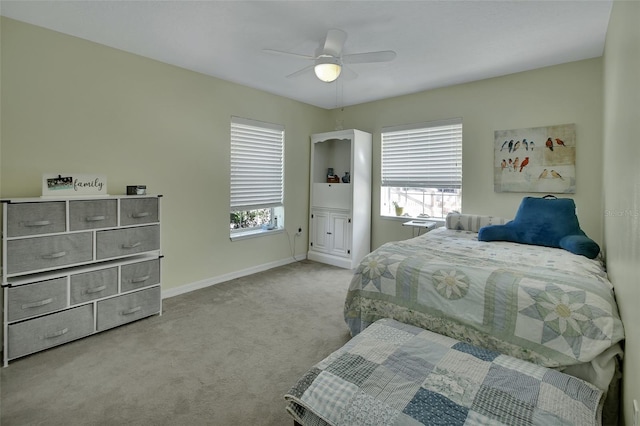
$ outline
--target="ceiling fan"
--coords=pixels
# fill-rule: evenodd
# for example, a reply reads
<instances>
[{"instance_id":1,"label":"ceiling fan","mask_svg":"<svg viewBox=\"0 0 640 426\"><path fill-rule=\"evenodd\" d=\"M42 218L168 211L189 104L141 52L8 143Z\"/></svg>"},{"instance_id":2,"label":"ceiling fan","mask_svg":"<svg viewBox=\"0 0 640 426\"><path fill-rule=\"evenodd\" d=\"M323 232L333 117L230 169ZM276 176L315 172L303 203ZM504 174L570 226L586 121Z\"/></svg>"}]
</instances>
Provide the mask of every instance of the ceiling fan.
<instances>
[{"instance_id":1,"label":"ceiling fan","mask_svg":"<svg viewBox=\"0 0 640 426\"><path fill-rule=\"evenodd\" d=\"M286 76L288 78L296 77L305 73L313 68L317 77L322 81L329 83L335 81L342 73L344 64L354 64L392 61L396 56L395 52L391 50L357 53L343 55L342 52L347 36L346 32L338 29L330 29L327 33L323 46L318 49L315 56L305 55L277 50L271 49L262 49L268 53L290 56L313 61L313 64L299 70ZM349 73L354 77L358 75L353 71L349 69Z\"/></svg>"}]
</instances>

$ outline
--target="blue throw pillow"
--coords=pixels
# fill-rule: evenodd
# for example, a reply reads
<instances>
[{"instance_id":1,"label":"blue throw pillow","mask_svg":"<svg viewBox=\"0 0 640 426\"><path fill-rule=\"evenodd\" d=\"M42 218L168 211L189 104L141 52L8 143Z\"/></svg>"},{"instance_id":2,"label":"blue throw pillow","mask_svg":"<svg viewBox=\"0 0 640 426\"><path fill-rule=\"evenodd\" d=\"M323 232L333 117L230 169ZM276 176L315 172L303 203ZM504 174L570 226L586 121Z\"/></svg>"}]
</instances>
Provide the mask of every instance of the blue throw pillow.
<instances>
[{"instance_id":1,"label":"blue throw pillow","mask_svg":"<svg viewBox=\"0 0 640 426\"><path fill-rule=\"evenodd\" d=\"M561 239L559 243L560 247L566 250L576 254L582 255L591 259L596 258L599 253L600 249L597 243L596 243L585 235L568 235Z\"/></svg>"},{"instance_id":2,"label":"blue throw pillow","mask_svg":"<svg viewBox=\"0 0 640 426\"><path fill-rule=\"evenodd\" d=\"M514 219L506 224L485 226L479 230L478 237L479 241L506 241L551 247L562 248L573 253L585 256L589 258L595 258L601 249L593 240L589 239L581 229L575 211L575 204L573 199L563 198L547 198L525 197L522 201Z\"/></svg>"}]
</instances>

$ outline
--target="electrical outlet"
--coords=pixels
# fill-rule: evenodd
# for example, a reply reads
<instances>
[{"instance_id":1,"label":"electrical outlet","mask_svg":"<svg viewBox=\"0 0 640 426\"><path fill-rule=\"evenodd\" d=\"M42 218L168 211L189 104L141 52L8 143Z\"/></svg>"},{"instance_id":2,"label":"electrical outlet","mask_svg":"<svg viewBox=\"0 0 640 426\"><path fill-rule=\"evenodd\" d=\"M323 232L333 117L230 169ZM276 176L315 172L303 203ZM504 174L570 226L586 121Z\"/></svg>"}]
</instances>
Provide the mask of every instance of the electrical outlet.
<instances>
[{"instance_id":1,"label":"electrical outlet","mask_svg":"<svg viewBox=\"0 0 640 426\"><path fill-rule=\"evenodd\" d=\"M640 417L638 404L637 400L634 399L633 402L633 425L636 426L640 426Z\"/></svg>"}]
</instances>

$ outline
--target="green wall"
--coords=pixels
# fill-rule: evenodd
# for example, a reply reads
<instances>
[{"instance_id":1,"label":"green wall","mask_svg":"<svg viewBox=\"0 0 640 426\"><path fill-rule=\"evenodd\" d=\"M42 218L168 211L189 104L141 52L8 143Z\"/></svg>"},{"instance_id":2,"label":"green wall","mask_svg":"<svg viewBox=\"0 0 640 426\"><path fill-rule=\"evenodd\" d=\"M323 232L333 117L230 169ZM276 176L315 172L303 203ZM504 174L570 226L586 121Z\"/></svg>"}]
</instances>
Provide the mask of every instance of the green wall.
<instances>
[{"instance_id":1,"label":"green wall","mask_svg":"<svg viewBox=\"0 0 640 426\"><path fill-rule=\"evenodd\" d=\"M602 213L600 195L602 188L602 59L598 58L551 67L373 102L333 111L333 120L343 121L345 128L354 127L373 133L373 204L372 239L374 248L388 241L411 236L411 230L401 227L402 220L379 217L380 153L380 132L382 127L459 117L463 118L463 190L462 211L468 213L494 215L512 219L524 195L542 196L547 194L495 193L493 187L494 130L527 128L559 124L576 123L576 193L564 195L575 199L581 225L587 234L598 242L602 242Z\"/></svg>"},{"instance_id":2,"label":"green wall","mask_svg":"<svg viewBox=\"0 0 640 426\"><path fill-rule=\"evenodd\" d=\"M602 59L582 61L328 111L9 19L2 18L2 120L1 197L39 196L42 172L105 173L111 194L123 193L127 184L147 184L149 193L163 193L165 273L163 285L165 290L305 254L307 238L293 237L298 226L307 227L309 134L329 130L340 120L346 128L357 128L374 134L372 248L388 241L409 237L411 232L395 220L379 217L380 129L387 126L457 117L463 117L464 133L463 160L463 212L512 217L523 195L493 192L493 130L567 123L577 124L577 191L575 197L582 226L591 237L602 242L600 197L593 195L601 193ZM285 215L288 233L230 243L228 236L229 119L231 115L286 125Z\"/></svg>"},{"instance_id":3,"label":"green wall","mask_svg":"<svg viewBox=\"0 0 640 426\"><path fill-rule=\"evenodd\" d=\"M109 194L123 194L127 185L146 184L149 193L163 194L163 291L196 282L306 255L307 237L294 237L298 226L307 227L310 132L326 131L328 124L328 111L301 103L34 26L3 18L1 27L2 59L1 197L41 196L42 173L97 173L107 175ZM285 125L285 219L288 232L233 242L229 241L229 129L231 115Z\"/></svg>"},{"instance_id":4,"label":"green wall","mask_svg":"<svg viewBox=\"0 0 640 426\"><path fill-rule=\"evenodd\" d=\"M640 170L637 163L640 158L640 144L637 139L640 134L640 25L640 2L623 2L616 1L613 6L606 40L604 60L604 108L603 169L604 189L602 193L604 229L608 274L614 286L626 334L623 379L623 413L627 425L633 425L633 399L640 401L640 333L636 327L640 322L640 212Z\"/></svg>"},{"instance_id":5,"label":"green wall","mask_svg":"<svg viewBox=\"0 0 640 426\"><path fill-rule=\"evenodd\" d=\"M410 237L410 232L397 220L379 217L380 131L382 127L462 116L464 128L463 163L463 212L513 217L523 194L493 192L493 130L575 123L577 134L577 191L575 197L582 226L593 239L602 242L601 200L602 59L592 59L328 111L16 21L2 19L2 197L39 196L42 173L58 172L101 173L107 175L110 194L123 193L127 184L146 184L150 193L163 193L164 290L303 255L306 251L307 237L293 237L298 226L308 227L309 134L329 130L340 120L346 128L357 128L374 134L372 248L385 242ZM286 130L285 177L287 234L230 242L228 236L229 119L232 115L283 124Z\"/></svg>"}]
</instances>

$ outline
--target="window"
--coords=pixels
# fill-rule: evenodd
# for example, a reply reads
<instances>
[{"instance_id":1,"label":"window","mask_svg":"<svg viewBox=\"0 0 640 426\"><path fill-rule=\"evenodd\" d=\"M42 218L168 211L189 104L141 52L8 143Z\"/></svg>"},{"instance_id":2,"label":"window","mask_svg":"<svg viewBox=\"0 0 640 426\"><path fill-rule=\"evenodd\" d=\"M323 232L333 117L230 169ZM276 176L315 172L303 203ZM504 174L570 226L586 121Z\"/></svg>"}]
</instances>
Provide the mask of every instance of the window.
<instances>
[{"instance_id":1,"label":"window","mask_svg":"<svg viewBox=\"0 0 640 426\"><path fill-rule=\"evenodd\" d=\"M284 126L256 121L232 116L231 123L230 230L231 238L261 233L266 230L281 229L284 225L283 195L284 191Z\"/></svg>"},{"instance_id":2,"label":"window","mask_svg":"<svg viewBox=\"0 0 640 426\"><path fill-rule=\"evenodd\" d=\"M462 119L452 119L442 121L384 128L382 132L381 189L381 216L425 217L444 218L449 212L461 209L462 159Z\"/></svg>"}]
</instances>

